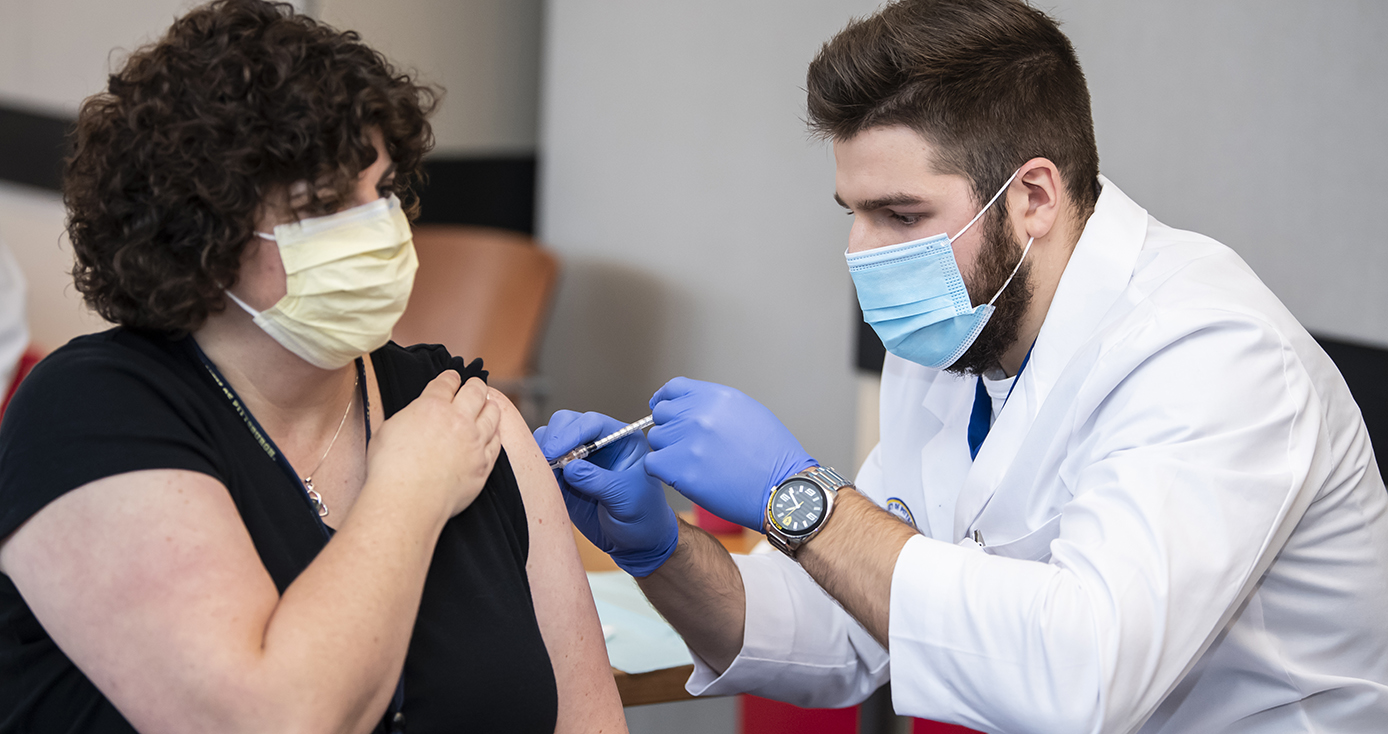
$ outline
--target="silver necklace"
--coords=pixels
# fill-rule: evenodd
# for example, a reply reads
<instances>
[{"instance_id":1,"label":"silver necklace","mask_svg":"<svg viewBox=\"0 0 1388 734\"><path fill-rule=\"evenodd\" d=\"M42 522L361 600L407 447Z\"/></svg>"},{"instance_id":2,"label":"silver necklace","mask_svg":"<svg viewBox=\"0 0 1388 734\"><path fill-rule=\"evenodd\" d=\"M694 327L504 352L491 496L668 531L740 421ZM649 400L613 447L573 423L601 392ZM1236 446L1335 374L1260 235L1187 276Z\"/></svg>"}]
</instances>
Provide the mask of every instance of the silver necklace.
<instances>
[{"instance_id":1,"label":"silver necklace","mask_svg":"<svg viewBox=\"0 0 1388 734\"><path fill-rule=\"evenodd\" d=\"M309 498L319 517L325 517L329 515L329 510L314 486L312 475L320 469L334 445L350 413L359 384L360 379L359 375L354 384L348 403L338 427L318 463L302 480Z\"/></svg>"}]
</instances>

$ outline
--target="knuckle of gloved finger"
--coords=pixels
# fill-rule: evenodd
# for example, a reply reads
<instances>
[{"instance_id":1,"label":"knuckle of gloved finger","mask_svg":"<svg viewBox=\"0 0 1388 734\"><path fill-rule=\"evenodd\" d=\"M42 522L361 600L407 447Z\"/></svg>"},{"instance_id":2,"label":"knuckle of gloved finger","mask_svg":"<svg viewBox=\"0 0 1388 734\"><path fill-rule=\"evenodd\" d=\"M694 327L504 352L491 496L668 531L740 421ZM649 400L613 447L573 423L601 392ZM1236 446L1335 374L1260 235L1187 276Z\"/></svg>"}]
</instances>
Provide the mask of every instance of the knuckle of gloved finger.
<instances>
[{"instance_id":1,"label":"knuckle of gloved finger","mask_svg":"<svg viewBox=\"0 0 1388 734\"><path fill-rule=\"evenodd\" d=\"M699 414L693 420L696 426L707 432L713 432L717 430L719 426L723 421L722 415L717 412L712 411Z\"/></svg>"},{"instance_id":2,"label":"knuckle of gloved finger","mask_svg":"<svg viewBox=\"0 0 1388 734\"><path fill-rule=\"evenodd\" d=\"M646 434L646 440L650 448L654 451L658 451L667 447L673 442L675 435L668 425L662 425L658 423Z\"/></svg>"},{"instance_id":3,"label":"knuckle of gloved finger","mask_svg":"<svg viewBox=\"0 0 1388 734\"><path fill-rule=\"evenodd\" d=\"M571 410L561 409L553 413L549 422L550 426L565 425L572 422L578 418L581 414Z\"/></svg>"}]
</instances>

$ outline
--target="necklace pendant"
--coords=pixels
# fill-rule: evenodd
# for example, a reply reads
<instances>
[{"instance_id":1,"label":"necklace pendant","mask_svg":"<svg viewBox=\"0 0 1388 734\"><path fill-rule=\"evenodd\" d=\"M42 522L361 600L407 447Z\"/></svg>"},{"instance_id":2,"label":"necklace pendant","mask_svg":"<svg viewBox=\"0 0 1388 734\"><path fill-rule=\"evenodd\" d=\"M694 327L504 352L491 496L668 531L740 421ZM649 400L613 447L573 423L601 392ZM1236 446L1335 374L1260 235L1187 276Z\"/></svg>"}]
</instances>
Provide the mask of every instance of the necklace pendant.
<instances>
[{"instance_id":1,"label":"necklace pendant","mask_svg":"<svg viewBox=\"0 0 1388 734\"><path fill-rule=\"evenodd\" d=\"M303 481L308 497L319 517L325 517L329 515L329 511L322 499L320 494L316 492L311 477L305 477Z\"/></svg>"}]
</instances>

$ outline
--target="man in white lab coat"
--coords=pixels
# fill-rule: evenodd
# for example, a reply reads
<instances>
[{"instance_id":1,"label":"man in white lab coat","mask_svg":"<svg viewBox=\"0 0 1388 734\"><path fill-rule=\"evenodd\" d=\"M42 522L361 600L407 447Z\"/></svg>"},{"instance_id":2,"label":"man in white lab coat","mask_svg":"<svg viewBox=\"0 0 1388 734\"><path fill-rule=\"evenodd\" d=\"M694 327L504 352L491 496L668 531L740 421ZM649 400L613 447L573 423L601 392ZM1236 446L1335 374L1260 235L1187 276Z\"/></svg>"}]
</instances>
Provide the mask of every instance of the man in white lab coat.
<instances>
[{"instance_id":1,"label":"man in white lab coat","mask_svg":"<svg viewBox=\"0 0 1388 734\"><path fill-rule=\"evenodd\" d=\"M844 706L864 699L889 676L897 712L999 732L1356 732L1388 730L1388 500L1360 414L1332 362L1235 253L1206 237L1162 226L1098 172L1087 90L1072 48L1050 18L1014 0L905 0L851 25L825 46L808 73L810 121L835 144L837 198L855 216L846 257L867 319L890 350L883 376L881 442L851 484L815 462L769 411L733 388L678 378L655 394L649 444L636 438L564 468L561 477L575 524L633 575L696 655L689 690L702 696L747 692L809 706ZM725 518L762 531L782 553L732 558L711 537L673 518L656 477ZM560 412L536 437L552 458L619 425L602 415Z\"/></svg>"}]
</instances>

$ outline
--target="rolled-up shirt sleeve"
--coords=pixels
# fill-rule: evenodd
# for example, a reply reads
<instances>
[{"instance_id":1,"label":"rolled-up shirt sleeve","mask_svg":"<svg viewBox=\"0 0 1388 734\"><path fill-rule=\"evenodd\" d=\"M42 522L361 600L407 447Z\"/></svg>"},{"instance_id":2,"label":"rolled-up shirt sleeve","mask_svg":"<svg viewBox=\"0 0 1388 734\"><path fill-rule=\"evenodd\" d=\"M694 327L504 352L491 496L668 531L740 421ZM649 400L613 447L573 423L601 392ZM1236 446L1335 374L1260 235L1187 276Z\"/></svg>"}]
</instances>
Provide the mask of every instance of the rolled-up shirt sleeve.
<instances>
[{"instance_id":1,"label":"rolled-up shirt sleeve","mask_svg":"<svg viewBox=\"0 0 1388 734\"><path fill-rule=\"evenodd\" d=\"M695 671L685 686L691 694L702 696L748 693L805 707L836 708L860 703L885 682L888 675L888 653L794 562L777 552L733 557L741 572L746 593L746 623L743 648L721 676L694 653Z\"/></svg>"}]
</instances>

